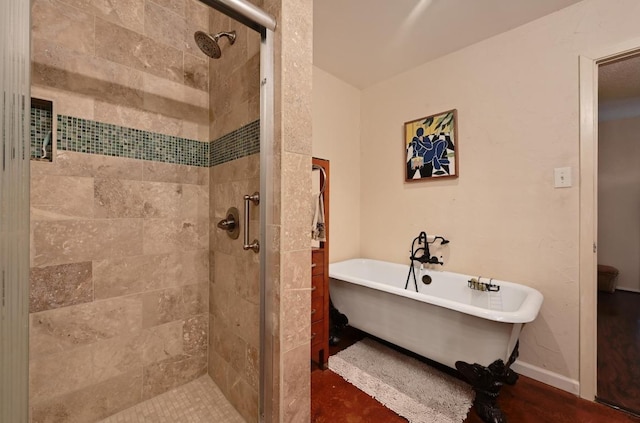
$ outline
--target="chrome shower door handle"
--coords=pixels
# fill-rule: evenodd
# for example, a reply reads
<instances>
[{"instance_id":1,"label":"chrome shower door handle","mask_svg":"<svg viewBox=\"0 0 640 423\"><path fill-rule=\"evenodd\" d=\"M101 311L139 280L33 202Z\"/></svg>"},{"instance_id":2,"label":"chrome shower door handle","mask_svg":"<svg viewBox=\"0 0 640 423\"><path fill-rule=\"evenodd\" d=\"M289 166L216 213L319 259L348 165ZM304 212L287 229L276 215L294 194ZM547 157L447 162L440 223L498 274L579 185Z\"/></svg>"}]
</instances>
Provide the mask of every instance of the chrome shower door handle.
<instances>
[{"instance_id":1,"label":"chrome shower door handle","mask_svg":"<svg viewBox=\"0 0 640 423\"><path fill-rule=\"evenodd\" d=\"M250 202L254 202L254 205L258 205L260 200L260 195L258 192L254 192L254 194L250 195L244 195L244 241L243 250L251 250L255 253L258 253L260 248L258 239L255 239L250 245L249 240L249 216Z\"/></svg>"}]
</instances>

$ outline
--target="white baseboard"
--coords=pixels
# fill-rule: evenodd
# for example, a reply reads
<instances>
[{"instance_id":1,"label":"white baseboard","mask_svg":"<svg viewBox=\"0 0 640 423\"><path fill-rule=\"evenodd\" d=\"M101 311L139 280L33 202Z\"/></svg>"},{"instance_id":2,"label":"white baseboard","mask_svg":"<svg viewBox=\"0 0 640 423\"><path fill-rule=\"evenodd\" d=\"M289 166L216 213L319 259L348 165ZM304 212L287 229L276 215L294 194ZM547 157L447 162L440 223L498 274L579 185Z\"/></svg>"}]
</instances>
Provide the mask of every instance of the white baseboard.
<instances>
[{"instance_id":1,"label":"white baseboard","mask_svg":"<svg viewBox=\"0 0 640 423\"><path fill-rule=\"evenodd\" d=\"M579 395L579 382L569 378L542 368L518 360L510 367L517 373L530 378L576 395Z\"/></svg>"}]
</instances>

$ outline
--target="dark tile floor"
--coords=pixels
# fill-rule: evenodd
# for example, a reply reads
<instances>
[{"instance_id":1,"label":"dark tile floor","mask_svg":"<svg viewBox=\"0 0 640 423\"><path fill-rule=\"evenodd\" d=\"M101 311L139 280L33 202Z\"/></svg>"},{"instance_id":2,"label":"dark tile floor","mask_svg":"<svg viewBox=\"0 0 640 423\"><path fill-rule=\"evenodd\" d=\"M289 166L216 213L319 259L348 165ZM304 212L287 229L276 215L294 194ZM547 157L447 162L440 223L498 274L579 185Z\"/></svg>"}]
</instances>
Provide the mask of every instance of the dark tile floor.
<instances>
[{"instance_id":1,"label":"dark tile floor","mask_svg":"<svg viewBox=\"0 0 640 423\"><path fill-rule=\"evenodd\" d=\"M614 293L598 292L598 399L602 401L640 414L640 294L626 291L615 291Z\"/></svg>"},{"instance_id":2,"label":"dark tile floor","mask_svg":"<svg viewBox=\"0 0 640 423\"><path fill-rule=\"evenodd\" d=\"M521 376L515 386L504 386L498 401L510 423L640 423L640 419L603 405L583 400L575 396L528 378ZM406 419L397 415L329 370L322 370L314 368L311 375L312 394L311 407L311 422L316 423L406 423ZM349 327L339 345L331 348L332 355L362 338L366 335ZM472 409L464 423L483 423Z\"/></svg>"}]
</instances>

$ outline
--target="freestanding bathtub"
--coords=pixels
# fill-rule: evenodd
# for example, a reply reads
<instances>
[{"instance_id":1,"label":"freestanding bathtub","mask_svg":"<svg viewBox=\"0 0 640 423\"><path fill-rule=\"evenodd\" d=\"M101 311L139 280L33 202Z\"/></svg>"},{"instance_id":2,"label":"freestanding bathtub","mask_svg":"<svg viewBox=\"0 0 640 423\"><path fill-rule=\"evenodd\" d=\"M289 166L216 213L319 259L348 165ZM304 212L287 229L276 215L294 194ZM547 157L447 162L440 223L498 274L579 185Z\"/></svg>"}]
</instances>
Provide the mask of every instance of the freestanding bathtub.
<instances>
[{"instance_id":1,"label":"freestanding bathtub","mask_svg":"<svg viewBox=\"0 0 640 423\"><path fill-rule=\"evenodd\" d=\"M469 288L468 283L472 276L442 271L415 268L419 293L415 291L412 278L405 290L409 266L367 259L353 259L329 265L331 299L335 307L349 319L349 325L432 360L453 368L458 361L486 366L499 359L507 362L516 344L523 325L536 319L544 297L535 289L515 283L497 280L491 282L501 287L498 292L480 291ZM421 280L421 275L430 275L432 282L426 286Z\"/></svg>"}]
</instances>

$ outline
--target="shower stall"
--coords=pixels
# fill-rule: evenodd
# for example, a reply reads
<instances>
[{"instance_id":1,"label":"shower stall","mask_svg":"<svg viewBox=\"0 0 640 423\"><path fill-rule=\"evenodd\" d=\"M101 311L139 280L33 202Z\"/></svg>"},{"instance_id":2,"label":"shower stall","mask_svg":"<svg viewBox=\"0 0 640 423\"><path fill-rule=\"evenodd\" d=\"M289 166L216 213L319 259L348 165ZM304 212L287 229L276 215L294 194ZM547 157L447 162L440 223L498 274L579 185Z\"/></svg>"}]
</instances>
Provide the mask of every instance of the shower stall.
<instances>
[{"instance_id":1,"label":"shower stall","mask_svg":"<svg viewBox=\"0 0 640 423\"><path fill-rule=\"evenodd\" d=\"M308 368L309 330L281 313L280 301L296 314L308 307L310 266L285 283L287 263L310 264L309 244L304 236L306 213L291 218L281 207L288 184L302 197L312 184L305 179L310 163L310 144L288 147L285 134L274 138L276 114L281 128L311 121L284 115L287 92L274 95L279 79L273 70L305 66L310 81L310 55L274 61L275 39L280 53L288 49L282 36L276 36L274 18L246 0L142 0L104 4L91 1L33 0L31 8L31 53L29 49L29 11L20 0L3 1L2 19L24 30L3 31L2 45L16 46L16 51L2 50L3 64L16 74L12 80L3 69L3 124L1 206L3 292L1 345L2 396L2 422L97 422L207 377L245 422L291 420L308 414ZM247 236L232 238L217 223L227 219L230 207L246 213L235 222ZM29 161L29 142L45 138L53 142L52 161L36 156ZM302 9L293 0L258 2L277 16L288 6L292 17ZM51 103L50 113L32 113L29 135L29 97ZM296 88L295 78L289 77L289 87ZM304 89L297 102L311 93Z\"/></svg>"}]
</instances>

